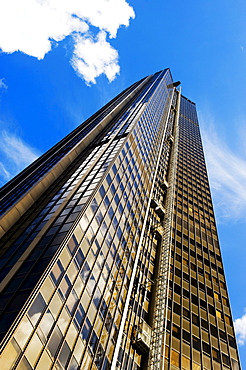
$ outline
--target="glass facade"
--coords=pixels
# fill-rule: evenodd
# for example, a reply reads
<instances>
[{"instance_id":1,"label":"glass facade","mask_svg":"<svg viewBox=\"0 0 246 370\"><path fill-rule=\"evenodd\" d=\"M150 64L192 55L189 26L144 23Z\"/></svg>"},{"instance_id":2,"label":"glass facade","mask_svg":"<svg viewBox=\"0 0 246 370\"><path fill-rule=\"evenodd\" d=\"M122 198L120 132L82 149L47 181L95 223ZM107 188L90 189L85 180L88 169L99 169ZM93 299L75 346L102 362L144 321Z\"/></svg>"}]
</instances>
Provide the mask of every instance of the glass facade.
<instances>
[{"instance_id":1,"label":"glass facade","mask_svg":"<svg viewBox=\"0 0 246 370\"><path fill-rule=\"evenodd\" d=\"M224 275L195 107L194 103L183 97L173 83L170 71L166 69L143 79L127 89L30 166L3 188L1 241L0 326L0 369L135 369L240 369Z\"/></svg>"}]
</instances>

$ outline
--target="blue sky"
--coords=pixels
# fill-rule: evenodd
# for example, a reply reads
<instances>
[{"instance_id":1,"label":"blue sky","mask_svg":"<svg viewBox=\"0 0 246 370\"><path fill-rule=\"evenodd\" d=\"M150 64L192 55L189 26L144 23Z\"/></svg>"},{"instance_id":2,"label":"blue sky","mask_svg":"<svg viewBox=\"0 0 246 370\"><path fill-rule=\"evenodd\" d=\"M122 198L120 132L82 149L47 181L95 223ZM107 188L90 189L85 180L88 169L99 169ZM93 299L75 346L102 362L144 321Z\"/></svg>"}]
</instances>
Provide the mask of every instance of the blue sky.
<instances>
[{"instance_id":1,"label":"blue sky","mask_svg":"<svg viewBox=\"0 0 246 370\"><path fill-rule=\"evenodd\" d=\"M0 4L0 185L2 185L122 90L139 79L169 66L175 80L182 80L182 93L197 104L211 186L232 308L239 339L242 367L246 367L246 273L245 265L246 257L246 61L246 0L167 1L163 0L107 0L67 0L10 0Z\"/></svg>"}]
</instances>

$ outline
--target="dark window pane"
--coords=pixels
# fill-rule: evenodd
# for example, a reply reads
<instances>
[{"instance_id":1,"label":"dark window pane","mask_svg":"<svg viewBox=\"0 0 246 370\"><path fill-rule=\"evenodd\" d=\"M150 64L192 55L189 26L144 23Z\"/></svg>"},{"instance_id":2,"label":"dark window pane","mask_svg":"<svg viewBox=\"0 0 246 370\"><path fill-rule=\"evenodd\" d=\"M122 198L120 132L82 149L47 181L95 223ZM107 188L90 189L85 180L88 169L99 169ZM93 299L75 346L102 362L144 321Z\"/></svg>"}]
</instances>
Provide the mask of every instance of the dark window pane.
<instances>
[{"instance_id":1,"label":"dark window pane","mask_svg":"<svg viewBox=\"0 0 246 370\"><path fill-rule=\"evenodd\" d=\"M198 338L194 337L193 338L193 348L199 351L201 350L201 346L200 341Z\"/></svg>"},{"instance_id":2,"label":"dark window pane","mask_svg":"<svg viewBox=\"0 0 246 370\"><path fill-rule=\"evenodd\" d=\"M49 350L52 357L54 357L56 353L58 347L62 338L62 335L60 331L57 327L55 327L52 335L48 343L48 350Z\"/></svg>"},{"instance_id":3,"label":"dark window pane","mask_svg":"<svg viewBox=\"0 0 246 370\"><path fill-rule=\"evenodd\" d=\"M85 312L81 304L80 303L76 311L75 317L77 321L79 324L80 326L84 318L85 314Z\"/></svg>"},{"instance_id":4,"label":"dark window pane","mask_svg":"<svg viewBox=\"0 0 246 370\"><path fill-rule=\"evenodd\" d=\"M82 249L79 249L75 256L75 262L77 263L78 267L81 267L83 262L85 258L82 251L80 250Z\"/></svg>"},{"instance_id":5,"label":"dark window pane","mask_svg":"<svg viewBox=\"0 0 246 370\"><path fill-rule=\"evenodd\" d=\"M62 366L65 367L69 356L71 352L71 351L66 341L65 341L62 347L61 351L59 355L59 360Z\"/></svg>"},{"instance_id":6,"label":"dark window pane","mask_svg":"<svg viewBox=\"0 0 246 370\"><path fill-rule=\"evenodd\" d=\"M33 324L35 324L37 321L39 317L44 309L46 305L44 300L41 294L39 293L37 297L34 301L28 312L29 317Z\"/></svg>"},{"instance_id":7,"label":"dark window pane","mask_svg":"<svg viewBox=\"0 0 246 370\"><path fill-rule=\"evenodd\" d=\"M89 334L92 327L92 326L88 318L86 318L83 328L81 333L82 339L87 341L88 339Z\"/></svg>"}]
</instances>

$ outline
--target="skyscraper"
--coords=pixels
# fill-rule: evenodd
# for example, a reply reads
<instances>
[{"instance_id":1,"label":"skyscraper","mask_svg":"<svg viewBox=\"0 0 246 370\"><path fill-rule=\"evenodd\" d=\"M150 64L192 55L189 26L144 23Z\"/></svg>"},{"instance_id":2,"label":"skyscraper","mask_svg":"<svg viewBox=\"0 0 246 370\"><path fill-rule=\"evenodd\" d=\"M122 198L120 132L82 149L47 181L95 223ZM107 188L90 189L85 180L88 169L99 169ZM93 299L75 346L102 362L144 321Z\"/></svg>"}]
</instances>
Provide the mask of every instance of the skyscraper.
<instances>
[{"instance_id":1,"label":"skyscraper","mask_svg":"<svg viewBox=\"0 0 246 370\"><path fill-rule=\"evenodd\" d=\"M173 81L168 68L133 84L2 188L1 216L0 351L0 369L104 369L146 369L239 370L240 367L209 187L201 142L195 104L182 95Z\"/></svg>"}]
</instances>

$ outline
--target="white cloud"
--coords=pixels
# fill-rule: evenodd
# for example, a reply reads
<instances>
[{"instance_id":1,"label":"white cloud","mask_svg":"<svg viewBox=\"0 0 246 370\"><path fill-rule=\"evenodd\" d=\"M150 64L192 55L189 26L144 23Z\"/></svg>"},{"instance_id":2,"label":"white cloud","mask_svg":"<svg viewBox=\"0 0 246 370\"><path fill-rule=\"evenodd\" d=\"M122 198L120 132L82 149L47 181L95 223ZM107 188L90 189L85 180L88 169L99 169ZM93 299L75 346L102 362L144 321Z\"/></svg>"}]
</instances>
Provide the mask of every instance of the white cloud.
<instances>
[{"instance_id":1,"label":"white cloud","mask_svg":"<svg viewBox=\"0 0 246 370\"><path fill-rule=\"evenodd\" d=\"M119 71L117 51L113 49L111 45L106 42L106 35L112 38L115 37L120 26L128 26L130 18L134 18L134 11L125 0L25 0L9 0L5 2L0 2L0 47L4 53L12 53L16 51L20 51L31 56L41 59L52 49L52 45L62 40L69 35L73 35L75 42L75 54L72 64L83 78L86 65L85 81L95 83L95 77L104 72L110 80L114 79L116 75ZM95 26L98 30L98 35L96 43L89 37L90 26ZM96 55L94 63L88 62L91 57L92 44L94 57L97 52L101 52L100 56ZM79 63L75 63L76 58L80 58ZM91 79L88 81L89 75ZM107 67L102 68L102 65Z\"/></svg>"},{"instance_id":2,"label":"white cloud","mask_svg":"<svg viewBox=\"0 0 246 370\"><path fill-rule=\"evenodd\" d=\"M219 219L235 219L245 218L246 214L246 160L229 148L227 144L223 140L217 133L213 126L204 120L207 124L202 124L202 135L205 154L208 171L217 217Z\"/></svg>"},{"instance_id":3,"label":"white cloud","mask_svg":"<svg viewBox=\"0 0 246 370\"><path fill-rule=\"evenodd\" d=\"M242 317L235 320L234 322L234 326L237 338L238 343L239 345L243 345L246 344L246 310L245 308L245 313Z\"/></svg>"},{"instance_id":4,"label":"white cloud","mask_svg":"<svg viewBox=\"0 0 246 370\"><path fill-rule=\"evenodd\" d=\"M9 180L18 173L31 163L38 158L39 154L37 151L27 145L18 137L8 133L7 131L3 131L0 135L0 140L1 144L0 149L0 158L2 158L2 162L0 162L0 176L4 181L4 182Z\"/></svg>"},{"instance_id":5,"label":"white cloud","mask_svg":"<svg viewBox=\"0 0 246 370\"><path fill-rule=\"evenodd\" d=\"M75 36L75 45L74 54L72 60L72 65L79 75L81 75L85 80L88 85L90 82L95 83L95 78L104 73L107 77L109 81L112 81L119 72L118 58L118 54L116 50L106 41L106 33L102 30L98 35L95 42L92 37L84 36Z\"/></svg>"},{"instance_id":6,"label":"white cloud","mask_svg":"<svg viewBox=\"0 0 246 370\"><path fill-rule=\"evenodd\" d=\"M4 81L5 81L3 77L1 80L0 78L0 89L2 89L6 90L8 87Z\"/></svg>"}]
</instances>

